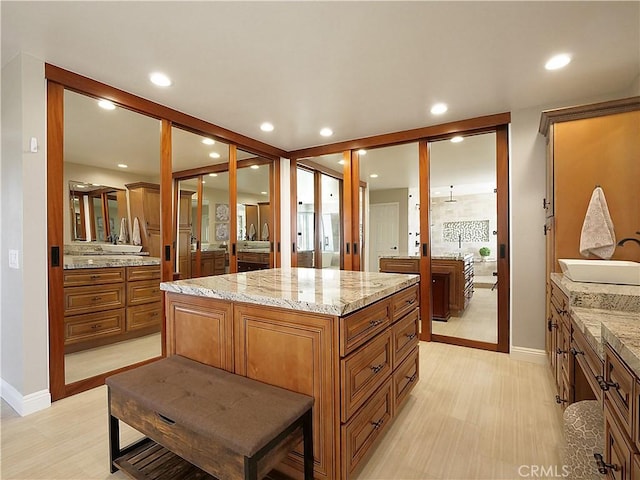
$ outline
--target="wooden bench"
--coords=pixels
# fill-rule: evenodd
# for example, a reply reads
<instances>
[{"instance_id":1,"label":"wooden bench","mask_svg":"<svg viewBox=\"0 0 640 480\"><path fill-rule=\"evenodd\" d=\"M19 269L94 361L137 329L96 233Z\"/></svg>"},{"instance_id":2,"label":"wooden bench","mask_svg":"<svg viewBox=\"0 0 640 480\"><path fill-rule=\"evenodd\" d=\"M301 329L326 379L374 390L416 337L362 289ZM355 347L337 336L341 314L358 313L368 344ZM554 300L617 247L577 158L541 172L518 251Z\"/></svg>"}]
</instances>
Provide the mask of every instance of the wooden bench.
<instances>
[{"instance_id":1,"label":"wooden bench","mask_svg":"<svg viewBox=\"0 0 640 480\"><path fill-rule=\"evenodd\" d=\"M135 479L174 479L183 478L254 479L262 478L273 468L302 440L304 453L304 480L313 480L313 451L312 414L313 398L211 367L180 356L174 356L107 378L109 413L109 443L111 473L119 469ZM120 446L119 421L123 421L148 437L124 448Z\"/></svg>"}]
</instances>

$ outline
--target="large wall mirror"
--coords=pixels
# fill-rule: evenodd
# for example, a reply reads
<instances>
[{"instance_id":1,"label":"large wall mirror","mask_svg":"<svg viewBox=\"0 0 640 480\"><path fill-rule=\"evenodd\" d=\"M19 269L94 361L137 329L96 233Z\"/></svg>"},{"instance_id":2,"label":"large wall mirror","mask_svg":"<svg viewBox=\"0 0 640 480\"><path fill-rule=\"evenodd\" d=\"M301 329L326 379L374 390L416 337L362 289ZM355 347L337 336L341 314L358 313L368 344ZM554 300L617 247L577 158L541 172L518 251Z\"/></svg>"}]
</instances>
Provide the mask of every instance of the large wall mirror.
<instances>
[{"instance_id":1,"label":"large wall mirror","mask_svg":"<svg viewBox=\"0 0 640 480\"><path fill-rule=\"evenodd\" d=\"M154 243L147 240L159 234L159 224L155 226L152 219L159 217L159 201L148 202L159 197L160 159L160 121L66 89L64 95L64 232L65 243L63 257L65 270L63 335L64 339L64 384L71 384L127 366L161 356L161 336L162 306L160 292L134 297L132 291L155 290L160 277L159 245L155 252L149 249ZM128 280L129 265L135 265L146 262L144 280L134 284ZM128 252L106 252L114 242L119 249L143 250L134 257ZM84 281L89 271L92 281ZM135 243L138 234L143 237Z\"/></svg>"}]
</instances>

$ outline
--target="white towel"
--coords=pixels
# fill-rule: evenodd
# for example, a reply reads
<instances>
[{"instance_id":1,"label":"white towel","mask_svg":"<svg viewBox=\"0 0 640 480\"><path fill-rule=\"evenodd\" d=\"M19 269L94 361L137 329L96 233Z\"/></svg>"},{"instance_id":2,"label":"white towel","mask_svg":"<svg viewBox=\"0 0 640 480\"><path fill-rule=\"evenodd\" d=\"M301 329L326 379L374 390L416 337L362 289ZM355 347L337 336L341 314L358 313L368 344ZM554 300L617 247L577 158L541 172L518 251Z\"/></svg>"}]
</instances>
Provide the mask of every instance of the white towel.
<instances>
[{"instance_id":1,"label":"white towel","mask_svg":"<svg viewBox=\"0 0 640 480\"><path fill-rule=\"evenodd\" d=\"M254 240L256 235L256 232L254 224L250 224L249 233L249 240Z\"/></svg>"},{"instance_id":2,"label":"white towel","mask_svg":"<svg viewBox=\"0 0 640 480\"><path fill-rule=\"evenodd\" d=\"M121 219L120 230L118 239L118 243L124 244L128 243L127 221L126 217L122 217Z\"/></svg>"},{"instance_id":3,"label":"white towel","mask_svg":"<svg viewBox=\"0 0 640 480\"><path fill-rule=\"evenodd\" d=\"M616 245L614 229L602 188L596 187L593 192L591 197L582 228L580 242L580 254L587 257L591 254L603 259L608 259L613 255Z\"/></svg>"},{"instance_id":4,"label":"white towel","mask_svg":"<svg viewBox=\"0 0 640 480\"><path fill-rule=\"evenodd\" d=\"M264 223L262 230L261 239L262 240L268 240L269 238L269 228L267 223Z\"/></svg>"},{"instance_id":5,"label":"white towel","mask_svg":"<svg viewBox=\"0 0 640 480\"><path fill-rule=\"evenodd\" d=\"M135 245L142 245L141 239L140 228L138 217L135 217L133 225L132 238L132 244Z\"/></svg>"}]
</instances>

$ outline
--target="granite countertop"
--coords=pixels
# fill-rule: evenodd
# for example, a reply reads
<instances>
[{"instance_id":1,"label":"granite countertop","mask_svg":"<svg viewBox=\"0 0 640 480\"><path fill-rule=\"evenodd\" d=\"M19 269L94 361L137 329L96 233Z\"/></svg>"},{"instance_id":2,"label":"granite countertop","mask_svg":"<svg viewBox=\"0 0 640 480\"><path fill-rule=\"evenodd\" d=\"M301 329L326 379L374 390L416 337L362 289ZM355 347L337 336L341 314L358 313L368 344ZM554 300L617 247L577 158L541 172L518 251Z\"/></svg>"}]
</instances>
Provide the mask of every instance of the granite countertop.
<instances>
[{"instance_id":1,"label":"granite countertop","mask_svg":"<svg viewBox=\"0 0 640 480\"><path fill-rule=\"evenodd\" d=\"M124 255L120 254L110 255L64 255L64 270L74 269L97 268L105 268L114 267L133 266L161 265L161 259L157 257L134 255Z\"/></svg>"},{"instance_id":2,"label":"granite countertop","mask_svg":"<svg viewBox=\"0 0 640 480\"><path fill-rule=\"evenodd\" d=\"M470 253L465 254L461 254L433 255L432 254L431 259L442 260L466 260L474 255ZM388 255L390 256L382 256L379 258L391 259L412 260L416 260L422 258L419 256L408 256L398 255L394 256Z\"/></svg>"},{"instance_id":3,"label":"granite countertop","mask_svg":"<svg viewBox=\"0 0 640 480\"><path fill-rule=\"evenodd\" d=\"M569 299L571 318L600 357L604 359L604 344L608 342L636 374L640 378L640 287L636 286L575 282L558 273L551 273L551 280L566 294Z\"/></svg>"},{"instance_id":4,"label":"granite countertop","mask_svg":"<svg viewBox=\"0 0 640 480\"><path fill-rule=\"evenodd\" d=\"M161 283L161 289L165 291L232 301L272 306L294 310L341 316L366 306L418 282L420 275L380 273L306 268L292 268L288 269L270 269Z\"/></svg>"}]
</instances>

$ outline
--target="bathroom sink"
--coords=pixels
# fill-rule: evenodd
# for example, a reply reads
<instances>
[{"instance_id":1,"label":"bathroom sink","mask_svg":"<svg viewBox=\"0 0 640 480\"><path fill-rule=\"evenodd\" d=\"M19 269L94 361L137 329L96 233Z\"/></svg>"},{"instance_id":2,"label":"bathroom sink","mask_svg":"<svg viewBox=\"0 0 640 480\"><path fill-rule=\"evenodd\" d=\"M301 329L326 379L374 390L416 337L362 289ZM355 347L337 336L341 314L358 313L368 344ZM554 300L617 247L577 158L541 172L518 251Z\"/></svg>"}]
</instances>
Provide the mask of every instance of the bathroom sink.
<instances>
[{"instance_id":1,"label":"bathroom sink","mask_svg":"<svg viewBox=\"0 0 640 480\"><path fill-rule=\"evenodd\" d=\"M120 244L116 245L110 244L102 244L101 247L103 251L111 253L137 253L142 250L142 246L134 245L130 245Z\"/></svg>"},{"instance_id":2,"label":"bathroom sink","mask_svg":"<svg viewBox=\"0 0 640 480\"><path fill-rule=\"evenodd\" d=\"M572 280L578 282L601 283L629 285L640 285L640 263L631 261L603 260L563 259L559 259L558 261L562 269L563 274Z\"/></svg>"}]
</instances>

